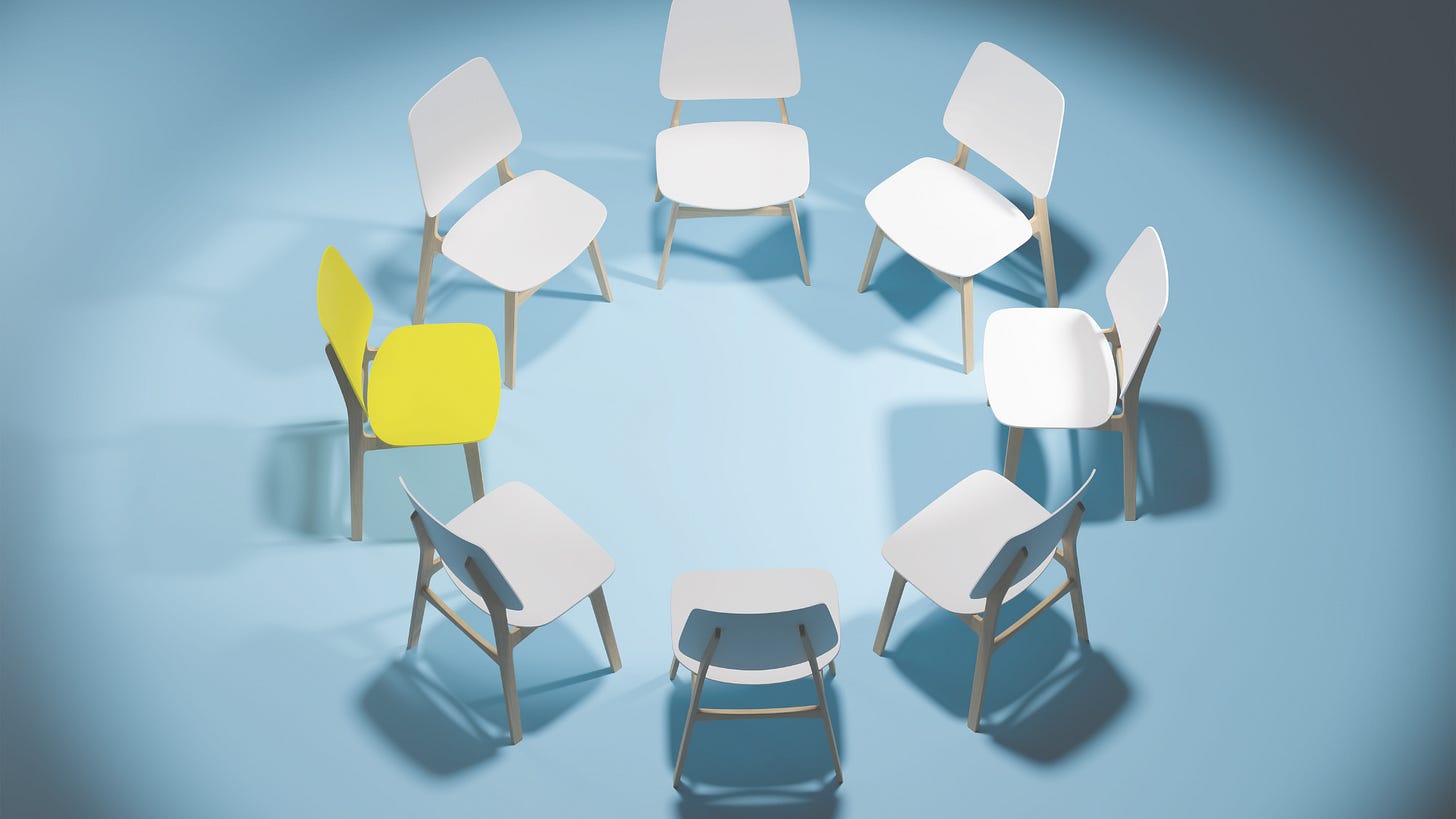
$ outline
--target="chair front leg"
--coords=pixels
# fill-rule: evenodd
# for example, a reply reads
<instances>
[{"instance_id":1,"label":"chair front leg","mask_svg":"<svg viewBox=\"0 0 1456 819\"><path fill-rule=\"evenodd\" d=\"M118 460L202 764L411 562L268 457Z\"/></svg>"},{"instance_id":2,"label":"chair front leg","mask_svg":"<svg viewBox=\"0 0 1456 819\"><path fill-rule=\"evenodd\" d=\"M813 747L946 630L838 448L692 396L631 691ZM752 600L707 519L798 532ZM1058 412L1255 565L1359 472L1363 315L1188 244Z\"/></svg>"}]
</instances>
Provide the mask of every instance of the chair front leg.
<instances>
[{"instance_id":1,"label":"chair front leg","mask_svg":"<svg viewBox=\"0 0 1456 819\"><path fill-rule=\"evenodd\" d=\"M1014 482L1018 471L1020 454L1024 433L1024 429L1016 427L1008 427L1008 434L1003 473L1004 477Z\"/></svg>"},{"instance_id":2,"label":"chair front leg","mask_svg":"<svg viewBox=\"0 0 1456 819\"><path fill-rule=\"evenodd\" d=\"M804 284L810 287L810 274L807 264L805 248L795 202L791 200L787 205L788 213L790 217L795 237L803 275Z\"/></svg>"},{"instance_id":3,"label":"chair front leg","mask_svg":"<svg viewBox=\"0 0 1456 819\"><path fill-rule=\"evenodd\" d=\"M956 289L959 291L961 304L963 337L963 372L969 374L974 368L974 321L973 298L973 278L962 279Z\"/></svg>"},{"instance_id":4,"label":"chair front leg","mask_svg":"<svg viewBox=\"0 0 1456 819\"><path fill-rule=\"evenodd\" d=\"M511 744L520 743L523 734L514 664L514 645L506 619L504 606L494 604L491 608L491 615L495 645L497 652L497 660L500 670Z\"/></svg>"},{"instance_id":5,"label":"chair front leg","mask_svg":"<svg viewBox=\"0 0 1456 819\"><path fill-rule=\"evenodd\" d=\"M1049 217L1046 198L1033 198L1034 210L1035 233L1039 246L1047 296L1047 307L1057 307L1059 302L1054 263Z\"/></svg>"},{"instance_id":6,"label":"chair front leg","mask_svg":"<svg viewBox=\"0 0 1456 819\"><path fill-rule=\"evenodd\" d=\"M609 283L596 239L595 238L588 244L588 250L595 272L603 299L609 303L613 300Z\"/></svg>"},{"instance_id":7,"label":"chair front leg","mask_svg":"<svg viewBox=\"0 0 1456 819\"><path fill-rule=\"evenodd\" d=\"M477 501L483 499L485 492L479 445L479 441L463 444L473 499Z\"/></svg>"},{"instance_id":8,"label":"chair front leg","mask_svg":"<svg viewBox=\"0 0 1456 819\"><path fill-rule=\"evenodd\" d=\"M823 720L838 784L843 784L843 774L831 719L829 713L823 677L816 654L808 637L804 625L799 624L799 632L815 685L818 702L819 713Z\"/></svg>"},{"instance_id":9,"label":"chair front leg","mask_svg":"<svg viewBox=\"0 0 1456 819\"><path fill-rule=\"evenodd\" d=\"M674 651L674 653L669 670L669 681L674 680L679 667L679 661Z\"/></svg>"},{"instance_id":10,"label":"chair front leg","mask_svg":"<svg viewBox=\"0 0 1456 819\"><path fill-rule=\"evenodd\" d=\"M438 216L426 216L424 221L420 265L418 277L416 301L412 322L414 324L424 324L433 260L440 248L441 240L437 230Z\"/></svg>"},{"instance_id":11,"label":"chair front leg","mask_svg":"<svg viewBox=\"0 0 1456 819\"><path fill-rule=\"evenodd\" d=\"M517 332L517 324L520 299L520 293L506 292L504 305L505 337L505 347L504 351L505 365L504 385L508 388L514 389L516 362Z\"/></svg>"},{"instance_id":12,"label":"chair front leg","mask_svg":"<svg viewBox=\"0 0 1456 819\"><path fill-rule=\"evenodd\" d=\"M979 732L979 728L991 658L996 646L999 610L1018 572L1029 556L1027 550L1023 547L986 597L986 605L979 628L977 628L978 644L968 719L968 726L974 731Z\"/></svg>"},{"instance_id":13,"label":"chair front leg","mask_svg":"<svg viewBox=\"0 0 1456 819\"><path fill-rule=\"evenodd\" d=\"M873 270L885 236L882 230L876 226L860 282L858 286L858 292L862 293L867 290Z\"/></svg>"},{"instance_id":14,"label":"chair front leg","mask_svg":"<svg viewBox=\"0 0 1456 819\"><path fill-rule=\"evenodd\" d=\"M356 541L362 540L364 493L364 464L365 446L362 417L351 413L348 424L349 452L351 540Z\"/></svg>"},{"instance_id":15,"label":"chair front leg","mask_svg":"<svg viewBox=\"0 0 1456 819\"><path fill-rule=\"evenodd\" d=\"M657 289L663 289L665 282L665 275L676 223L679 213L679 206L675 201L672 207L669 225L666 234L657 285Z\"/></svg>"},{"instance_id":16,"label":"chair front leg","mask_svg":"<svg viewBox=\"0 0 1456 819\"><path fill-rule=\"evenodd\" d=\"M414 649L418 643L421 631L423 615L427 600L426 591L434 570L434 550L417 512L411 514L411 521L415 530L420 549L420 556L411 614L406 650Z\"/></svg>"},{"instance_id":17,"label":"chair front leg","mask_svg":"<svg viewBox=\"0 0 1456 819\"><path fill-rule=\"evenodd\" d=\"M605 598L603 588L599 587L589 595L612 673L618 671L622 666L616 641Z\"/></svg>"},{"instance_id":18,"label":"chair front leg","mask_svg":"<svg viewBox=\"0 0 1456 819\"><path fill-rule=\"evenodd\" d=\"M900 573L894 571L884 607L880 624L873 646L874 653L881 656L884 649L901 600L906 580Z\"/></svg>"},{"instance_id":19,"label":"chair front leg","mask_svg":"<svg viewBox=\"0 0 1456 819\"><path fill-rule=\"evenodd\" d=\"M1137 402L1133 400L1125 400L1120 425L1122 438L1124 503L1125 519L1131 521L1137 519L1137 482L1138 446Z\"/></svg>"},{"instance_id":20,"label":"chair front leg","mask_svg":"<svg viewBox=\"0 0 1456 819\"><path fill-rule=\"evenodd\" d=\"M692 730L697 714L703 688L712 656L721 637L721 629L715 629L706 649L694 679L687 717L673 776L673 788L679 787L687 750Z\"/></svg>"},{"instance_id":21,"label":"chair front leg","mask_svg":"<svg viewBox=\"0 0 1456 819\"><path fill-rule=\"evenodd\" d=\"M1074 613L1075 626L1079 640L1084 643L1089 642L1081 577L1076 548L1076 542L1081 522L1085 513L1084 503L1079 502L1062 537L1063 564L1068 576Z\"/></svg>"}]
</instances>

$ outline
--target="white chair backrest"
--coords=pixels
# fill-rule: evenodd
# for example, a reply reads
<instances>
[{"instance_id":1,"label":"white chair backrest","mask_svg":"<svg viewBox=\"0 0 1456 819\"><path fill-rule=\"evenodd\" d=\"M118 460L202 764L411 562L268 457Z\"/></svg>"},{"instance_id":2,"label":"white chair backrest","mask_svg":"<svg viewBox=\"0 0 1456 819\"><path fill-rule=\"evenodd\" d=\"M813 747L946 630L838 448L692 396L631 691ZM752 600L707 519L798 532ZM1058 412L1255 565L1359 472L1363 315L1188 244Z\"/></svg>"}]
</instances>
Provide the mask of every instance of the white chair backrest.
<instances>
[{"instance_id":1,"label":"white chair backrest","mask_svg":"<svg viewBox=\"0 0 1456 819\"><path fill-rule=\"evenodd\" d=\"M521 144L522 132L504 89L490 64L478 56L454 70L428 91L409 112L408 121L418 177L427 216L436 216L457 196Z\"/></svg>"},{"instance_id":2,"label":"white chair backrest","mask_svg":"<svg viewBox=\"0 0 1456 819\"><path fill-rule=\"evenodd\" d=\"M435 550L454 576L485 598L489 597L475 582L466 565L467 558L472 561L507 609L519 611L523 608L523 603L484 548L457 535L430 513L411 492L401 476L400 483L419 516Z\"/></svg>"},{"instance_id":3,"label":"white chair backrest","mask_svg":"<svg viewBox=\"0 0 1456 819\"><path fill-rule=\"evenodd\" d=\"M948 133L1006 173L1037 198L1047 198L1057 155L1064 111L1064 98L1058 88L1024 61L997 45L984 41L973 53L946 109L943 124Z\"/></svg>"},{"instance_id":4,"label":"white chair backrest","mask_svg":"<svg viewBox=\"0 0 1456 819\"><path fill-rule=\"evenodd\" d=\"M679 651L695 661L701 661L715 629L721 629L721 636L711 659L711 666L747 671L785 668L808 661L798 628L804 626L816 658L838 644L839 634L827 605L820 603L809 607L782 612L760 613L724 613L698 608L690 613L679 638Z\"/></svg>"},{"instance_id":5,"label":"white chair backrest","mask_svg":"<svg viewBox=\"0 0 1456 819\"><path fill-rule=\"evenodd\" d=\"M660 72L660 91L665 98L676 100L739 99L762 99L792 97L799 92L801 80L798 52L788 0L672 0Z\"/></svg>"},{"instance_id":6,"label":"white chair backrest","mask_svg":"<svg viewBox=\"0 0 1456 819\"><path fill-rule=\"evenodd\" d=\"M1014 586L1040 567L1056 547L1065 531L1078 503L1096 474L1095 468L1081 487L1059 508L1038 524L1008 540L973 587L970 596L974 599L985 599L1022 549L1027 550L1027 557L1008 586Z\"/></svg>"},{"instance_id":7,"label":"white chair backrest","mask_svg":"<svg viewBox=\"0 0 1456 819\"><path fill-rule=\"evenodd\" d=\"M1118 264L1108 281L1106 293L1123 358L1120 391L1125 390L1145 358L1154 333L1166 309L1168 298L1168 273L1164 251L1159 235L1153 227L1146 227Z\"/></svg>"}]
</instances>

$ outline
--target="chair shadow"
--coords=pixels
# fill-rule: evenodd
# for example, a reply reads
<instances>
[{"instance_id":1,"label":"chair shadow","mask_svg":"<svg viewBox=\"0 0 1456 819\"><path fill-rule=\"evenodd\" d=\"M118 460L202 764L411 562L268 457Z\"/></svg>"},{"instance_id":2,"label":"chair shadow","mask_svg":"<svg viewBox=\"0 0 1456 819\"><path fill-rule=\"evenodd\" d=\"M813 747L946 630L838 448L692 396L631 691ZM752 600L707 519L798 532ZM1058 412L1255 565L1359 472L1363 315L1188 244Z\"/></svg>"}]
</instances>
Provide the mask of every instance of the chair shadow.
<instances>
[{"instance_id":1,"label":"chair shadow","mask_svg":"<svg viewBox=\"0 0 1456 819\"><path fill-rule=\"evenodd\" d=\"M425 632L418 647L386 665L361 693L358 705L369 723L394 750L426 772L444 778L481 765L511 746L498 666L435 610L427 608ZM517 683L524 735L544 728L578 704L610 671L603 656L595 656L566 628L558 625L538 630L516 648ZM488 619L462 600L450 604L479 632L489 634Z\"/></svg>"},{"instance_id":2,"label":"chair shadow","mask_svg":"<svg viewBox=\"0 0 1456 819\"><path fill-rule=\"evenodd\" d=\"M736 269L743 279L758 282L782 279L803 279L793 227L787 217L743 217L678 219L668 260L667 282L671 283L679 266L679 255L710 260ZM731 245L715 246L710 239L699 240L691 235L696 227L721 227L727 221L751 223L755 220L772 222L775 227L755 237L747 247L736 249ZM660 255L665 239L670 216L666 214L658 218L649 219L649 239ZM799 210L800 227L812 276L814 257L809 253L812 221L808 214ZM714 281L716 273L706 277L688 272L698 281Z\"/></svg>"},{"instance_id":3,"label":"chair shadow","mask_svg":"<svg viewBox=\"0 0 1456 819\"><path fill-rule=\"evenodd\" d=\"M700 793L692 790L684 783L678 808L678 816L682 819L736 819L740 817L753 817L757 819L831 819L839 811L836 787L832 781L828 785L810 790L759 792L745 792L740 789L724 793Z\"/></svg>"}]
</instances>

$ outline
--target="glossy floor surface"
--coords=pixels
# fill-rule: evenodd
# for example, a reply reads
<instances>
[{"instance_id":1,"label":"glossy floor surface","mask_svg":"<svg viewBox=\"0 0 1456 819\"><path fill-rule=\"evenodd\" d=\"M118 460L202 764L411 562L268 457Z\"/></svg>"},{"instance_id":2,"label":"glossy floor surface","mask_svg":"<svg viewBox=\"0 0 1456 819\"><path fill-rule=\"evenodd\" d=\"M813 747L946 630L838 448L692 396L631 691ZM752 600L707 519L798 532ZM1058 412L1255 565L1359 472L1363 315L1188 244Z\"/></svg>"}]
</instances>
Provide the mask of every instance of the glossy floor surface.
<instances>
[{"instance_id":1,"label":"glossy floor surface","mask_svg":"<svg viewBox=\"0 0 1456 819\"><path fill-rule=\"evenodd\" d=\"M1437 5L1080 3L795 2L804 87L788 110L810 139L813 178L801 208L814 286L803 286L788 219L691 220L678 227L665 291L653 289L669 206L653 203L653 141L672 111L656 90L667 3L561 2L546 3L9 3L0 9L0 258L4 258L3 569L0 573L0 812L10 815L233 817L351 815L627 816L1411 816L1452 808L1455 543L1452 539L1453 381L1451 13ZM947 287L887 244L869 293L854 292L872 230L863 195L914 158L955 154L940 117L969 54L989 39L1037 65L1067 96L1065 131L1050 203L1062 302L1106 322L1105 277L1144 225L1160 230L1171 267L1171 302L1143 389L1142 519L1121 520L1119 442L1110 432L1028 435L1019 483L1053 504L1098 468L1080 544L1092 645L1079 650L1064 602L994 656L984 735L965 728L975 636L910 589L883 659L869 651L890 575L879 548L895 527L970 472L999 465L1005 434L987 409L981 371L960 373L960 304ZM348 542L343 406L324 357L313 292L321 251L338 245L376 301L375 341L410 319L422 216L405 121L410 105L442 75L477 54L494 62L526 133L514 170L550 169L601 198L610 212L600 238L616 301L602 304L585 256L522 308L518 381L483 452L487 485L527 481L599 539L618 565L606 588L625 667L611 675L586 604L524 642L518 655L526 740L509 747L496 666L432 611L419 650L403 653L416 555L399 475L442 516L466 506L470 489L459 448L370 454L365 541ZM807 720L706 724L695 732L681 795L669 786L689 685L667 681L671 578L695 569L800 566L831 569L840 589L845 640L829 690L847 781L836 790L821 727ZM502 323L502 295L441 258L430 298L430 320ZM995 309L1042 303L1034 244L976 279L976 327ZM807 685L742 692L712 683L706 705L810 703ZM770 102L686 105L683 121L778 116ZM1030 206L1009 180L973 162L992 184Z\"/></svg>"}]
</instances>

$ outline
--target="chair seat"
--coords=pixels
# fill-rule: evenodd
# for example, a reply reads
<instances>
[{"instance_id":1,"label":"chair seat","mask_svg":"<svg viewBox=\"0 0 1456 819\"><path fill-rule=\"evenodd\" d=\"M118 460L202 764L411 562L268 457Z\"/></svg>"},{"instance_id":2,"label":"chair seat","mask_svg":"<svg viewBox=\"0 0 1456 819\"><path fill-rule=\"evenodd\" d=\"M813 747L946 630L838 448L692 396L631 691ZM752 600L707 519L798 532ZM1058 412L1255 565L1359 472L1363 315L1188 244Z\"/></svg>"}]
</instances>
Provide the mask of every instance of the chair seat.
<instances>
[{"instance_id":1,"label":"chair seat","mask_svg":"<svg viewBox=\"0 0 1456 819\"><path fill-rule=\"evenodd\" d=\"M998 191L965 170L938 159L922 157L876 186L866 197L866 207L875 223L893 243L930 269L958 278L973 277L1012 253L1033 235L1028 217Z\"/></svg>"},{"instance_id":2,"label":"chair seat","mask_svg":"<svg viewBox=\"0 0 1456 819\"><path fill-rule=\"evenodd\" d=\"M994 311L985 324L983 363L988 402L996 418L1005 425L1019 428L1084 429L1098 427L1112 417L1119 396L1116 371L1109 342L1089 315L1079 310L1060 308L1017 308Z\"/></svg>"},{"instance_id":3,"label":"chair seat","mask_svg":"<svg viewBox=\"0 0 1456 819\"><path fill-rule=\"evenodd\" d=\"M500 366L496 342L490 329L482 325L461 323L402 326L391 332L382 343L369 372L366 409L370 426L382 442L397 446L420 446L470 443L486 439L494 428L500 400Z\"/></svg>"},{"instance_id":4,"label":"chair seat","mask_svg":"<svg viewBox=\"0 0 1456 819\"><path fill-rule=\"evenodd\" d=\"M720 570L691 572L680 575L674 580L671 593L672 642L675 655L683 666L696 673L698 662L679 649L680 637L694 608L736 614L762 614L797 610L821 604L827 606L838 634L840 627L837 587L831 573L820 569L761 569L757 570ZM809 677L813 673L806 660L797 664L775 669L747 670L710 666L707 677L712 680L736 684L774 684ZM839 652L839 641L818 655L818 663L823 669Z\"/></svg>"},{"instance_id":5,"label":"chair seat","mask_svg":"<svg viewBox=\"0 0 1456 819\"><path fill-rule=\"evenodd\" d=\"M554 621L605 583L614 571L614 560L584 530L530 486L512 481L488 493L446 524L448 529L468 541L482 546L516 593L524 607L518 611L507 610L507 622L513 626L535 628ZM490 611L483 598L444 565L443 570L466 597L483 611Z\"/></svg>"},{"instance_id":6,"label":"chair seat","mask_svg":"<svg viewBox=\"0 0 1456 819\"><path fill-rule=\"evenodd\" d=\"M806 192L809 182L809 159L807 137L803 129L788 124L753 121L696 123L669 128L659 133L656 142L657 183L664 197L681 205L718 210L743 210L787 203Z\"/></svg>"},{"instance_id":7,"label":"chair seat","mask_svg":"<svg viewBox=\"0 0 1456 819\"><path fill-rule=\"evenodd\" d=\"M978 614L984 611L985 599L970 597L971 590L1009 539L1047 519L1047 510L999 473L984 469L968 476L927 506L890 536L881 552L892 568L939 606L956 614ZM1005 599L1010 600L1028 587L1053 560L1054 550L1039 567L1009 589Z\"/></svg>"},{"instance_id":8,"label":"chair seat","mask_svg":"<svg viewBox=\"0 0 1456 819\"><path fill-rule=\"evenodd\" d=\"M542 169L521 175L496 189L465 213L445 235L441 250L443 255L484 280L508 292L522 292L537 287L570 265L596 236L605 221L607 210L599 200L561 177Z\"/></svg>"}]
</instances>

